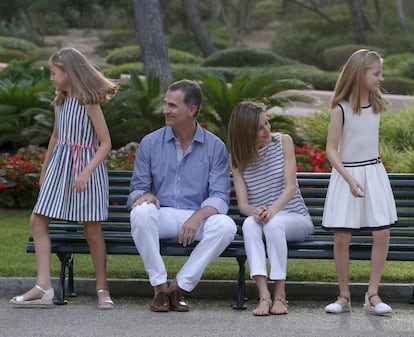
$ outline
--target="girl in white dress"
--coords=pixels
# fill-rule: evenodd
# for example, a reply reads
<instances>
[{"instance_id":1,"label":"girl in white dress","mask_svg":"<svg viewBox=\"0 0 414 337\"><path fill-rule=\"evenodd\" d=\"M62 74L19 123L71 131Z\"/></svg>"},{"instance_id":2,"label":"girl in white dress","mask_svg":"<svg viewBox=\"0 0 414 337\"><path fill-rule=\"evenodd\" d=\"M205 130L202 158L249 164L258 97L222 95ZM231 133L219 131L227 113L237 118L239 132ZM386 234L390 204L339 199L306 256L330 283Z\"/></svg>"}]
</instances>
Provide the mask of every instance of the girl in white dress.
<instances>
[{"instance_id":1,"label":"girl in white dress","mask_svg":"<svg viewBox=\"0 0 414 337\"><path fill-rule=\"evenodd\" d=\"M339 295L336 301L324 307L327 313L340 313L350 311L351 307L349 284L349 251L352 233L361 229L372 231L373 241L371 256L371 266L369 284L365 295L364 308L368 312L380 315L392 313L391 307L383 302L378 295L378 289L388 251L389 239L389 228L397 219L396 207L388 177L380 158L379 147L379 133L380 113L386 110L387 101L380 92L380 86L383 80L382 73L382 59L377 52L362 49L353 53L345 64L336 84L331 104L332 111L327 140L327 156L333 168L325 204L322 225L322 229L334 231L334 254L339 286Z\"/></svg>"},{"instance_id":2,"label":"girl in white dress","mask_svg":"<svg viewBox=\"0 0 414 337\"><path fill-rule=\"evenodd\" d=\"M108 196L109 186L105 159L111 148L110 135L99 103L103 101L116 92L116 85L104 77L80 52L73 48L64 48L53 54L49 60L52 82L56 89L55 105L55 125L51 136L40 176L40 191L30 219L30 223L35 247L38 272L36 286L22 295L13 297L10 302L15 306L34 307L45 307L53 305L54 290L51 283L50 267L51 263L51 244L48 230L48 226L51 218L73 221L80 221L84 223L84 231L90 250L96 275L96 284L99 309L112 309L113 304L108 291L106 276L106 252L105 243L101 232L100 221L105 220L108 214Z\"/></svg>"}]
</instances>

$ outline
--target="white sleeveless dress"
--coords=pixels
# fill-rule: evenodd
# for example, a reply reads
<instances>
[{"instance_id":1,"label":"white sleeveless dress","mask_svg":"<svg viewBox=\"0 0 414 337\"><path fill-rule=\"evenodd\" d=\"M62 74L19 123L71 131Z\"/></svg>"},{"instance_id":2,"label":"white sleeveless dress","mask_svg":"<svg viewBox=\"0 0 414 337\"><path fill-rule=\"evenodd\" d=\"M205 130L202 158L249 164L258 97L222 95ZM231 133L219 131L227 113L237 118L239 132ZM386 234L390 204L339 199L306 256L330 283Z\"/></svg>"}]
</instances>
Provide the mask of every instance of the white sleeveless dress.
<instances>
[{"instance_id":1,"label":"white sleeveless dress","mask_svg":"<svg viewBox=\"0 0 414 337\"><path fill-rule=\"evenodd\" d=\"M379 157L379 135L380 113L374 113L371 106L361 108L361 114L354 114L351 105L346 101L341 101L339 105L342 109L344 118L343 129L338 151L346 170L364 187L364 198L357 198L352 195L349 186L340 174L334 168L332 171L324 208L322 224L322 228L326 230L355 230L364 229L377 230L388 228L397 221L397 215L394 197L386 171Z\"/></svg>"},{"instance_id":2,"label":"white sleeveless dress","mask_svg":"<svg viewBox=\"0 0 414 337\"><path fill-rule=\"evenodd\" d=\"M91 120L86 111L85 106L79 105L77 98L66 98L63 105L56 107L57 142L52 153L43 183L40 189L37 201L32 212L58 219L74 221L103 221L108 217L109 191L108 174L105 162L101 163L92 173L88 181L86 190L76 195L73 191L72 186L77 176L92 158L100 144Z\"/></svg>"}]
</instances>

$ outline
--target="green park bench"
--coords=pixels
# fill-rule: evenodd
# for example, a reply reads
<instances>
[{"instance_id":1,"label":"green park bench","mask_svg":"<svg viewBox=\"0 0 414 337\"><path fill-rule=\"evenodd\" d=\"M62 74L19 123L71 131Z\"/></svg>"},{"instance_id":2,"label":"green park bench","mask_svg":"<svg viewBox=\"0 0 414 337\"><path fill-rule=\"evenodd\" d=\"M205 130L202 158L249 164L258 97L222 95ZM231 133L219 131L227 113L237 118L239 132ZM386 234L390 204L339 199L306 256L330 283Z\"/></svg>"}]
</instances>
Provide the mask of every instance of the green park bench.
<instances>
[{"instance_id":1,"label":"green park bench","mask_svg":"<svg viewBox=\"0 0 414 337\"><path fill-rule=\"evenodd\" d=\"M326 193L330 175L329 173L296 173L301 191L314 223L314 232L305 242L292 242L288 244L288 257L303 259L333 259L333 234L321 229L321 223ZM132 171L109 171L110 198L109 217L102 225L102 230L106 244L108 254L139 255L130 234L130 224L129 211L126 207ZM414 261L414 174L389 174L391 183L397 206L398 222L391 229L391 236L388 256L388 260L409 261ZM65 295L76 296L74 281L75 270L74 259L74 254L89 254L89 249L83 233L82 223L65 222L54 220L49 225L52 253L56 253L61 263L61 268L56 299L56 304L65 304ZM244 217L239 214L236 197L232 190L229 214L235 221L238 227L237 233L233 241L220 256L237 258L239 269L237 284L238 288L235 309L245 309L245 296L246 258L241 228ZM353 236L350 249L350 259L363 260L370 260L372 239L369 231L362 231ZM196 244L184 247L175 239L160 240L160 248L162 256L189 256ZM30 237L27 246L27 252L31 253L35 251L32 237ZM414 304L414 290L410 302ZM67 289L64 289L67 277Z\"/></svg>"}]
</instances>

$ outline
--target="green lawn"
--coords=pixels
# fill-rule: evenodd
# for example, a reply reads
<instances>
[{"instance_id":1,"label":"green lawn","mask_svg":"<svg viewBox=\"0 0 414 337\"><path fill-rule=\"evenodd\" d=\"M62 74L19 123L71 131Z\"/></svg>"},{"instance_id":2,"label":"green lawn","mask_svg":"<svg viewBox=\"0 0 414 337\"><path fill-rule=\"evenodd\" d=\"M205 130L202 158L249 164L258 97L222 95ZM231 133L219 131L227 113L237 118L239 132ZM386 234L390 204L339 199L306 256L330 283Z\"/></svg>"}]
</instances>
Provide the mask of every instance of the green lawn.
<instances>
[{"instance_id":1,"label":"green lawn","mask_svg":"<svg viewBox=\"0 0 414 337\"><path fill-rule=\"evenodd\" d=\"M30 232L28 223L31 210L0 210L0 276L7 277L13 276L24 277L32 277L36 275L35 255L26 253L26 245ZM288 281L307 281L336 282L334 260L323 260L289 259L288 264ZM142 262L139 256L130 256L108 255L108 278L146 278ZM209 266L204 275L203 279L225 279L236 280L238 273L238 265L235 258L219 258ZM414 278L414 262L404 262L388 261L385 268L382 282L412 282ZM369 273L369 261L351 261L350 274L351 282L367 282ZM89 255L77 254L75 258L75 277L94 277L91 261ZM185 259L181 257L165 257L167 268L169 272L169 277L173 277L180 267ZM60 265L59 261L54 254L52 260L52 277L58 277Z\"/></svg>"}]
</instances>

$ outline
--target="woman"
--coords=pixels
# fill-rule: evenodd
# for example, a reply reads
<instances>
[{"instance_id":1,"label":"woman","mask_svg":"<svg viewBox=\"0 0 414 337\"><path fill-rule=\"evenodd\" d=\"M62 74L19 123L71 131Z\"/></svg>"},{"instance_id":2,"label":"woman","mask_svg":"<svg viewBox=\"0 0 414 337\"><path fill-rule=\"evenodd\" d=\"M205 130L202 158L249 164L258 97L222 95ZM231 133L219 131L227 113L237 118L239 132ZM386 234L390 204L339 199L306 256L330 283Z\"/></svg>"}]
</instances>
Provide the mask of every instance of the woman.
<instances>
[{"instance_id":1,"label":"woman","mask_svg":"<svg viewBox=\"0 0 414 337\"><path fill-rule=\"evenodd\" d=\"M250 268L250 274L256 284L259 294L259 303L252 313L257 316L288 314L285 287L287 256L287 241L303 241L310 235L313 229L313 224L306 206L300 193L296 178L296 164L293 141L289 135L280 133L272 134L270 130L270 125L263 105L248 100L237 105L231 115L229 124L228 137L231 165L239 208L241 213L247 216L243 224L243 232L246 252ZM267 285L266 254L269 258L270 264L270 271L269 278L274 281L274 288L272 297Z\"/></svg>"}]
</instances>

